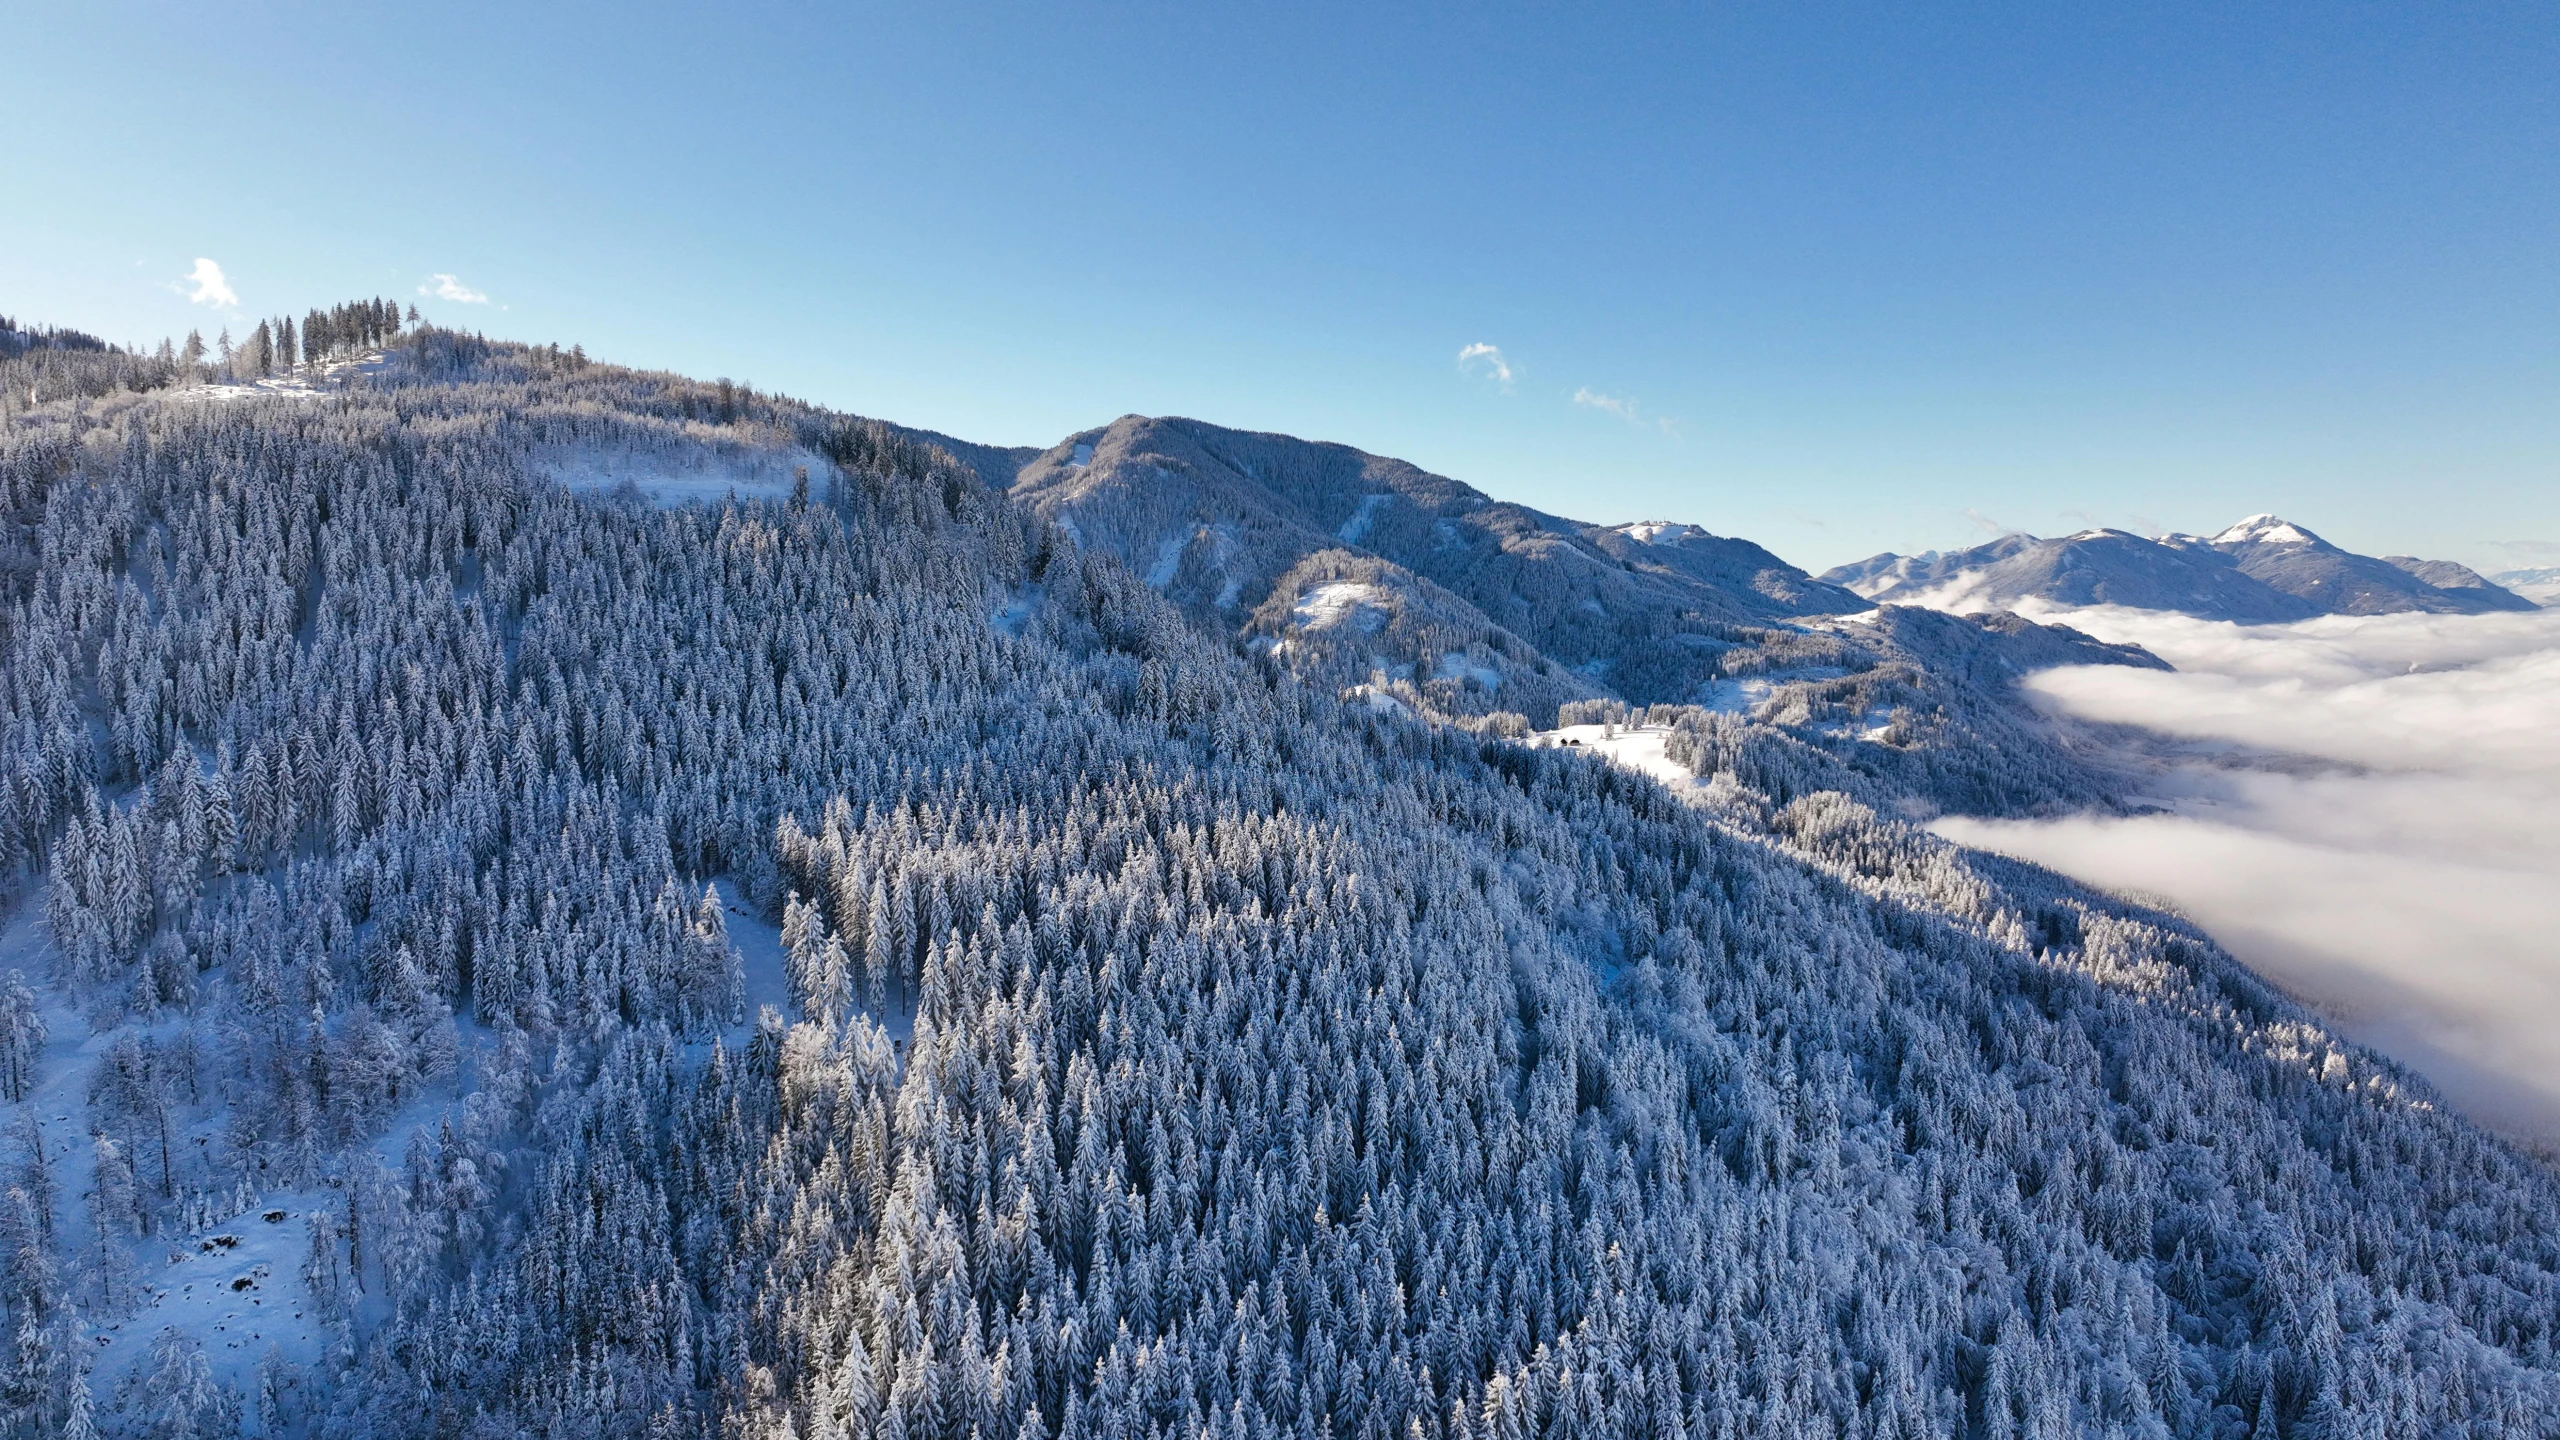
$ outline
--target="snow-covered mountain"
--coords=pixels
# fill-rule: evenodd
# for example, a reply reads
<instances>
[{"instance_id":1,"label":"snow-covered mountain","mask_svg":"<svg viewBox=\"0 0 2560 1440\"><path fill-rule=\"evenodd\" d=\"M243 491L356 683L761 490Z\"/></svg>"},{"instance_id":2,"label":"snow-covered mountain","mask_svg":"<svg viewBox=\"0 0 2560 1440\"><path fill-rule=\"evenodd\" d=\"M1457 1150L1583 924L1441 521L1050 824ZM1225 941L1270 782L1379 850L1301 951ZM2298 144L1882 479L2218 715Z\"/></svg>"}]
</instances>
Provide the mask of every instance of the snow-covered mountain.
<instances>
[{"instance_id":1,"label":"snow-covered mountain","mask_svg":"<svg viewBox=\"0 0 2560 1440\"><path fill-rule=\"evenodd\" d=\"M2488 577L2492 582L2542 606L2549 607L2560 604L2560 567L2533 567L2498 572Z\"/></svg>"},{"instance_id":2,"label":"snow-covered mountain","mask_svg":"<svg viewBox=\"0 0 2560 1440\"><path fill-rule=\"evenodd\" d=\"M1227 429L1192 420L1131 417L1065 440L1024 467L1009 489L1016 500L1130 564L1186 613L1228 628L1243 623L1302 562L1331 550L1373 557L1438 587L1460 626L1507 633L1609 692L1638 703L1687 700L1714 675L1713 652L1733 642L1732 627L1869 608L1854 595L1816 581L1757 546L1686 526L1613 528L1563 518L1493 499L1467 485L1349 447Z\"/></svg>"},{"instance_id":3,"label":"snow-covered mountain","mask_svg":"<svg viewBox=\"0 0 2560 1440\"><path fill-rule=\"evenodd\" d=\"M1840 787L1882 786L1899 804L2007 814L2113 801L2125 787L2090 771L2013 692L2014 664L1997 683L1978 684L1905 648L1911 626L1834 623L1870 602L1813 578L1757 545L1671 520L1600 526L1497 501L1462 483L1352 448L1179 420L1132 417L1072 437L1022 466L1008 494L1088 545L1119 557L1200 626L1240 637L1303 682L1362 689L1374 703L1486 724L1506 735L1546 728L1574 701L1746 711L1801 742L1798 756ZM2036 653L2029 625L1973 631L1973 645ZM2060 631L2045 640L2085 646L2088 663L2118 663L2124 653ZM1869 713L1902 713L1891 747ZM1977 764L1993 752L2019 763Z\"/></svg>"},{"instance_id":4,"label":"snow-covered mountain","mask_svg":"<svg viewBox=\"0 0 2560 1440\"><path fill-rule=\"evenodd\" d=\"M1610 650L1605 634L1682 617L1722 624L1865 609L1857 598L1811 578L1757 546L1684 526L1606 528L1495 500L1464 484L1346 446L1228 429L1197 421L1131 416L1070 438L1025 465L1010 488L1016 499L1124 558L1185 611L1250 612L1283 574L1311 554L1338 547L1375 554L1466 598L1489 618L1574 665Z\"/></svg>"},{"instance_id":5,"label":"snow-covered mountain","mask_svg":"<svg viewBox=\"0 0 2560 1440\"><path fill-rule=\"evenodd\" d=\"M2470 613L2534 608L2532 602L2455 563L2398 556L2376 559L2341 550L2306 529L2271 515L2256 515L2210 537L2172 535L2155 538L2102 528L2050 540L2016 533L1971 549L1909 557L1886 553L1827 572L1822 579L1880 603L1923 604L1956 609L2009 607L2027 599L2063 606L2110 605L2176 611L2205 618L2250 623L2298 620L2317 614L2372 614L2411 611Z\"/></svg>"},{"instance_id":6,"label":"snow-covered mountain","mask_svg":"<svg viewBox=\"0 0 2560 1440\"><path fill-rule=\"evenodd\" d=\"M2205 543L2232 559L2242 574L2310 604L2321 613L2360 615L2402 612L2469 613L2535 609L2531 602L2504 590L2460 564L2399 556L2377 559L2341 550L2306 530L2269 514L2246 518Z\"/></svg>"},{"instance_id":7,"label":"snow-covered mountain","mask_svg":"<svg viewBox=\"0 0 2560 1440\"><path fill-rule=\"evenodd\" d=\"M2066 742L1997 699L2022 668L2151 657L2003 615L1815 614L1825 592L1726 545L1487 516L1388 501L1321 511L1207 471L1265 509L1217 555L1164 492L1075 509L1052 476L1015 500L986 479L1008 461L775 397L435 330L359 304L286 387L181 361L47 348L0 361L0 1316L0 1432L30 1436L1056 1437L2531 1434L2560 1429L2560 1176L2446 1109L2421 1079L2332 1033L2179 917L1942 842L1902 818L1957 799L1999 809L2095 784ZM1567 735L1506 725L1293 670L1299 646L1411 643L1451 685L1578 684L1533 642L1552 583L1564 606L1741 587L1683 633L1723 647L1701 703L1558 700ZM1533 588L1517 627L1421 565L1443 520L1484 568Z\"/></svg>"},{"instance_id":8,"label":"snow-covered mountain","mask_svg":"<svg viewBox=\"0 0 2560 1440\"><path fill-rule=\"evenodd\" d=\"M2156 541L2124 531L2100 529L2048 540L2017 533L1965 550L1906 557L1886 554L1829 571L1824 577L1877 603L1934 605L1946 608L2003 608L2031 599L2064 606L2112 605L2169 610L2247 623L2301 619L2317 612L2310 603L2243 574L2229 556L2208 545L2174 540Z\"/></svg>"}]
</instances>

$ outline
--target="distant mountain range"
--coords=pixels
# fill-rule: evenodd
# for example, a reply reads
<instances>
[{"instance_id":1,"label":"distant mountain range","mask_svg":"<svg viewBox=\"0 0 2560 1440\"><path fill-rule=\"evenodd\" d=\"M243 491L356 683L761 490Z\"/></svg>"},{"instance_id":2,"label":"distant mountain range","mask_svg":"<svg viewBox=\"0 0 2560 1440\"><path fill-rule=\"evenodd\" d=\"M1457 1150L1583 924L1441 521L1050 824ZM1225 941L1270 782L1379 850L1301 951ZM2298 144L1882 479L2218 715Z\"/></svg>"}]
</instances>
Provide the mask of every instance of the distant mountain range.
<instances>
[{"instance_id":1,"label":"distant mountain range","mask_svg":"<svg viewBox=\"0 0 2560 1440\"><path fill-rule=\"evenodd\" d=\"M1416 673L1470 674L1531 714L1581 694L1611 694L1640 703L1691 701L1726 668L1718 655L1762 630L1895 605L1999 611L2030 600L2061 606L2120 605L2244 623L2287 622L2324 614L2519 612L2560 597L2560 568L2506 572L2493 580L2455 562L2355 554L2275 515L2254 515L2211 537L2095 529L2052 539L2017 533L1961 551L1879 555L1813 576L1754 543L1670 520L1604 525L1498 500L1464 483L1352 447L1190 421L1132 415L1042 449L985 446L917 431L1080 540L1115 552L1191 617L1297 651L1370 647L1380 656L1446 642Z\"/></svg>"},{"instance_id":2,"label":"distant mountain range","mask_svg":"<svg viewBox=\"0 0 2560 1440\"><path fill-rule=\"evenodd\" d=\"M2488 577L2508 590L2546 607L2560 604L2560 566L2506 570Z\"/></svg>"},{"instance_id":3,"label":"distant mountain range","mask_svg":"<svg viewBox=\"0 0 2560 1440\"><path fill-rule=\"evenodd\" d=\"M2365 615L2411 611L2464 614L2535 609L2537 603L2457 563L2404 556L2368 557L2338 548L2304 528L2271 515L2256 514L2211 537L2172 535L2152 539L2120 530L2098 529L2051 539L2016 533L1968 550L1903 556L1887 553L1835 569L1819 577L1876 603L1921 604L1957 609L2007 609L2027 599L2072 606L2113 604L2243 623L2281 622L2325 614Z\"/></svg>"}]
</instances>

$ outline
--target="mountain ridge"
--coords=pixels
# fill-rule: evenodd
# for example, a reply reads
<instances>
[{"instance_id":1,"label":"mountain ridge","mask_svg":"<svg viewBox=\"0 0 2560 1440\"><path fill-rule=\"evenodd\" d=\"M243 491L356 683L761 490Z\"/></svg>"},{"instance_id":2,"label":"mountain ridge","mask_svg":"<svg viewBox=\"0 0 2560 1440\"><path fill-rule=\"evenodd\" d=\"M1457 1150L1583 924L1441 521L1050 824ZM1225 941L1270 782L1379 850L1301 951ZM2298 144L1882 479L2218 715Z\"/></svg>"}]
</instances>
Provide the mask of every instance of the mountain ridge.
<instances>
[{"instance_id":1,"label":"mountain ridge","mask_svg":"<svg viewBox=\"0 0 2560 1440\"><path fill-rule=\"evenodd\" d=\"M1877 804L2038 814L2081 804L2115 809L2134 787L2015 694L2014 678L2035 663L2157 663L2145 654L2025 621L1952 632L1896 623L1850 591L1815 579L1756 544L1675 521L1592 524L1493 498L1464 483L1346 445L1135 414L1068 437L1021 468L1007 495L1084 544L1114 554L1200 627L1235 639L1301 678L1510 734L1549 728L1568 707L1600 700L1669 715L1704 708L1782 718L1804 764ZM2005 652L2006 664L1942 666L1932 646ZM1856 718L1886 711L1907 717L1898 727ZM2005 757L1988 767L1957 757L1975 753Z\"/></svg>"},{"instance_id":2,"label":"mountain ridge","mask_svg":"<svg viewBox=\"0 0 2560 1440\"><path fill-rule=\"evenodd\" d=\"M1969 606L2006 606L2029 600L2067 606L2114 604L2244 623L2276 623L2325 614L2379 614L2412 611L2465 614L2533 609L2534 603L2455 563L2404 556L2377 558L2351 553L2280 517L2259 513L2209 537L2175 534L2152 538L2117 529L2097 529L2049 539L2016 532L1965 550L1903 557L1889 552L1835 568L1821 577L1874 601Z\"/></svg>"}]
</instances>

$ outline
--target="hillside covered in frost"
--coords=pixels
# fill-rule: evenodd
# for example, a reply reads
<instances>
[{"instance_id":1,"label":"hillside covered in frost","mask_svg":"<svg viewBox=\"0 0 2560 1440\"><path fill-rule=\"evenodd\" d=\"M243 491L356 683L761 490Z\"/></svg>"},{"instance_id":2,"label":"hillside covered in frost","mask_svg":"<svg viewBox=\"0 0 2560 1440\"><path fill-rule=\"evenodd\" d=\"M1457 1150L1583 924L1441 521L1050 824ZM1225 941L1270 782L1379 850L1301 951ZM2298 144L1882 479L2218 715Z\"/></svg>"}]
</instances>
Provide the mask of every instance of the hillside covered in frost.
<instances>
[{"instance_id":1,"label":"hillside covered in frost","mask_svg":"<svg viewBox=\"0 0 2560 1440\"><path fill-rule=\"evenodd\" d=\"M1948 845L1890 817L1915 791L2040 789L2033 732L1956 725L1912 762L1851 761L1807 737L1819 716L1684 710L1664 748L1704 779L1687 797L1586 753L1304 676L1238 616L1208 626L953 455L888 427L774 398L355 314L320 352L208 385L196 363L51 347L0 360L0 1075L8 1108L0 1191L0 1434L28 1436L1190 1437L2535 1435L2560 1431L2560 1187L2547 1167L2436 1106L2421 1082L2330 1034L2180 920ZM1888 610L1836 704L1896 750L1894 695L1997 678L2086 639ZM1559 680L1560 720L1639 719Z\"/></svg>"}]
</instances>

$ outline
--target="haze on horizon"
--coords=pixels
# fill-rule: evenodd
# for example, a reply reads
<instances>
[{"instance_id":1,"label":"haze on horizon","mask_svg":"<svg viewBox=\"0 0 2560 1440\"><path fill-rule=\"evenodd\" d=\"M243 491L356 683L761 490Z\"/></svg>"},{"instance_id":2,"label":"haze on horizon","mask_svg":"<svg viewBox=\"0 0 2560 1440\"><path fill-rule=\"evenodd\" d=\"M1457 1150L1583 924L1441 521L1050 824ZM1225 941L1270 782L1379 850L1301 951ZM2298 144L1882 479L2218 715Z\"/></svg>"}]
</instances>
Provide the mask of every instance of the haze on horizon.
<instances>
[{"instance_id":1,"label":"haze on horizon","mask_svg":"<svg viewBox=\"0 0 2560 1440\"><path fill-rule=\"evenodd\" d=\"M2053 12L2018 5L1953 16L1644 6L1589 13L1329 7L1235 17L1143 5L1106 11L620 7L189 11L114 3L33 10L13 23L15 97L0 154L0 311L145 342L365 293L397 293L440 321L763 386L981 441L1040 444L1135 411L1355 443L1531 504L1598 521L1673 518L1756 539L1813 570L1878 551L1957 546L2004 527L2211 530L2254 510L2287 514L2364 553L2417 552L2492 570L2560 560L2555 154L2560 154L2560 16L2546 7Z\"/></svg>"}]
</instances>

